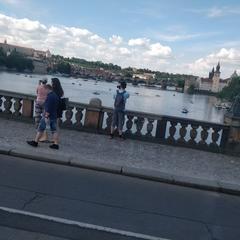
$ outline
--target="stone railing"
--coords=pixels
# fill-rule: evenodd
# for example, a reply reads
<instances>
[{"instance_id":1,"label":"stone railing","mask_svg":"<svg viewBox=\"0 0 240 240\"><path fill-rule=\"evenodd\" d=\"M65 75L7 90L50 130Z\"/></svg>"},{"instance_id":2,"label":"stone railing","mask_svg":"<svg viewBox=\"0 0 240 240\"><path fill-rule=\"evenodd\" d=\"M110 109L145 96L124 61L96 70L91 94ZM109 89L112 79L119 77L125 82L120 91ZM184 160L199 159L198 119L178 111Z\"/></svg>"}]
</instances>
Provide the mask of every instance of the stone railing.
<instances>
[{"instance_id":1,"label":"stone railing","mask_svg":"<svg viewBox=\"0 0 240 240\"><path fill-rule=\"evenodd\" d=\"M159 143L193 148L216 152L228 152L228 143L230 138L231 127L230 125L218 124L208 122L169 116L164 116L133 111L126 111L124 130L125 134L129 138ZM113 109L101 106L101 100L96 98L91 100L89 104L84 104L73 102L69 102L67 110L64 112L61 127L66 128L84 131L88 131L105 134L109 134L112 120L112 110ZM0 91L0 116L16 119L33 121L34 115L34 102L35 96L31 95L22 94L6 91Z\"/></svg>"}]
</instances>

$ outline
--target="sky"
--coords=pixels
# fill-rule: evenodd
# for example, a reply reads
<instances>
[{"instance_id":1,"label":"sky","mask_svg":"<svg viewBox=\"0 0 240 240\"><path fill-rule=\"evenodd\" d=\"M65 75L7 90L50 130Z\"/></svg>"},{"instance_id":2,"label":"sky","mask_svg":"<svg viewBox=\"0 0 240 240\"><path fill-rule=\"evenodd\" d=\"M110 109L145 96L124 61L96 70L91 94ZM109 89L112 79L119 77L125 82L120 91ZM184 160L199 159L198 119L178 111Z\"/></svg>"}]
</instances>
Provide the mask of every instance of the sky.
<instances>
[{"instance_id":1,"label":"sky","mask_svg":"<svg viewBox=\"0 0 240 240\"><path fill-rule=\"evenodd\" d=\"M164 72L192 74L205 77L212 68L220 60L222 77L229 77L236 69L240 74L240 0L167 0L67 0L0 0L0 41L7 39L8 43L31 47L41 50L49 50L54 54L58 54L70 57L77 57L89 60L100 61L117 64L123 67L147 68Z\"/></svg>"}]
</instances>

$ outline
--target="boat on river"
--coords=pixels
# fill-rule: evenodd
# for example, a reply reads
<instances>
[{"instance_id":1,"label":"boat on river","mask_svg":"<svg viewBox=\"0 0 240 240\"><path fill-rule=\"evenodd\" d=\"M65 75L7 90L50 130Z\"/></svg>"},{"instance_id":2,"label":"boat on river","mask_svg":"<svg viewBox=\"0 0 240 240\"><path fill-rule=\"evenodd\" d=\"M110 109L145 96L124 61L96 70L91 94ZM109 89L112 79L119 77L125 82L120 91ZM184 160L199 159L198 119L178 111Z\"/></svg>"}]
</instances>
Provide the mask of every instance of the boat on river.
<instances>
[{"instance_id":1,"label":"boat on river","mask_svg":"<svg viewBox=\"0 0 240 240\"><path fill-rule=\"evenodd\" d=\"M182 113L187 114L189 111L185 108L183 108L182 111Z\"/></svg>"},{"instance_id":2,"label":"boat on river","mask_svg":"<svg viewBox=\"0 0 240 240\"><path fill-rule=\"evenodd\" d=\"M216 103L215 105L214 103L215 108L219 110L223 108L222 107L220 103Z\"/></svg>"}]
</instances>

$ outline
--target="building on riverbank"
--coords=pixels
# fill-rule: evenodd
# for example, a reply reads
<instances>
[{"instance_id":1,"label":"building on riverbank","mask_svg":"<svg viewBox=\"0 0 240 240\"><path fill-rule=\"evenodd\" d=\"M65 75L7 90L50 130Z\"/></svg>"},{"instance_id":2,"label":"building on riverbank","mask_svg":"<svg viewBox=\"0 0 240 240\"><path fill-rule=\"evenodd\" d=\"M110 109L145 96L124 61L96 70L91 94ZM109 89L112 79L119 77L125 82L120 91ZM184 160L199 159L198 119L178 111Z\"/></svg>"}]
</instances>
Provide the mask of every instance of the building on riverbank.
<instances>
[{"instance_id":1,"label":"building on riverbank","mask_svg":"<svg viewBox=\"0 0 240 240\"><path fill-rule=\"evenodd\" d=\"M45 51L38 50L31 48L15 45L7 43L7 40L5 40L4 43L0 43L0 48L2 48L4 52L6 52L7 55L11 54L12 51L18 51L16 52L20 53L26 57L32 57L40 59L44 59L52 57L51 56L51 54L49 50Z\"/></svg>"},{"instance_id":2,"label":"building on riverbank","mask_svg":"<svg viewBox=\"0 0 240 240\"><path fill-rule=\"evenodd\" d=\"M5 40L4 43L0 43L0 46L7 55L8 56L14 51L15 51L21 54L25 57L32 60L34 67L34 68L33 72L36 73L41 74L45 74L47 73L48 59L52 58L51 57L51 54L49 50L45 51L38 50L31 48L21 46L10 44L7 43L7 40Z\"/></svg>"},{"instance_id":3,"label":"building on riverbank","mask_svg":"<svg viewBox=\"0 0 240 240\"><path fill-rule=\"evenodd\" d=\"M156 74L152 73L147 73L139 74L135 73L134 75L133 73L133 78L134 80L143 81L147 84L150 84L154 82Z\"/></svg>"},{"instance_id":4,"label":"building on riverbank","mask_svg":"<svg viewBox=\"0 0 240 240\"><path fill-rule=\"evenodd\" d=\"M209 77L207 78L199 78L197 79L198 89L200 91L204 91L209 92L216 93L220 92L223 88L229 84L230 80L230 78L225 79L221 79L220 76L221 75L220 68L220 64L218 61L218 63L215 70L214 66L211 72L209 72Z\"/></svg>"}]
</instances>

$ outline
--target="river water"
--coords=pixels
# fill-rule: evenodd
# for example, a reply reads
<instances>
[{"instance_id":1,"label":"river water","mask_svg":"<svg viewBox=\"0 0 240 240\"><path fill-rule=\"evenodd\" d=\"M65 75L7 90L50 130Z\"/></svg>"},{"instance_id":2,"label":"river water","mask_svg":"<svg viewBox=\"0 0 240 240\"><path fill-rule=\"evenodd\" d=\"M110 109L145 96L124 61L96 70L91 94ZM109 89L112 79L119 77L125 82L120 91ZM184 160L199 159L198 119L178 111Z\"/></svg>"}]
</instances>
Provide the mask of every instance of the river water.
<instances>
[{"instance_id":1,"label":"river water","mask_svg":"<svg viewBox=\"0 0 240 240\"><path fill-rule=\"evenodd\" d=\"M166 91L155 89L151 89L144 87L134 87L129 84L127 90L130 94L126 109L150 113L181 117L207 121L211 122L222 123L223 119L223 110L218 110L213 106L216 102L216 98L211 96L197 95L191 95L170 91ZM72 101L84 103L88 103L91 98L96 97L101 99L103 106L112 107L113 105L113 95L116 90L117 83L97 82L94 80L79 79L59 77L65 92L65 97L68 97ZM35 94L39 79L48 78L49 84L53 76L47 75L31 75L19 74L4 72L0 72L0 89L29 94ZM182 108L187 108L189 112L186 114L182 113ZM94 94L96 91L99 95Z\"/></svg>"}]
</instances>

